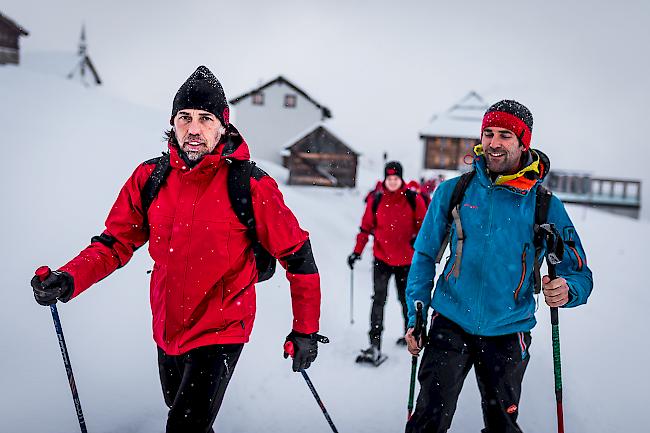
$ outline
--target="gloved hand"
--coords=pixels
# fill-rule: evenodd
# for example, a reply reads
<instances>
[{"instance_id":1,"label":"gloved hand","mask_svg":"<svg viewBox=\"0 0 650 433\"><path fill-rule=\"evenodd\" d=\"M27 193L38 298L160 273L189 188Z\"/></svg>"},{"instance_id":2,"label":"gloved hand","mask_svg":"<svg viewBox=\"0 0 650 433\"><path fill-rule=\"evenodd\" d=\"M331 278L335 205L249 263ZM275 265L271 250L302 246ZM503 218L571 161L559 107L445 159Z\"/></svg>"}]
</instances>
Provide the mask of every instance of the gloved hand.
<instances>
[{"instance_id":1,"label":"gloved hand","mask_svg":"<svg viewBox=\"0 0 650 433\"><path fill-rule=\"evenodd\" d=\"M66 302L71 298L74 291L74 286L73 277L66 272L58 271L53 271L44 281L40 281L39 277L35 275L30 282L33 289L35 299L37 303L44 306L48 306L54 304L59 300Z\"/></svg>"},{"instance_id":2,"label":"gloved hand","mask_svg":"<svg viewBox=\"0 0 650 433\"><path fill-rule=\"evenodd\" d=\"M347 259L348 265L351 268L349 269L353 269L356 261L360 260L361 256L360 255L356 253L353 253L349 255Z\"/></svg>"},{"instance_id":3,"label":"gloved hand","mask_svg":"<svg viewBox=\"0 0 650 433\"><path fill-rule=\"evenodd\" d=\"M316 359L318 351L318 342L325 344L330 342L328 338L317 333L307 334L300 333L293 330L286 338L284 346L284 357L286 360L290 355L293 359L292 369L295 372L309 368L312 362Z\"/></svg>"}]
</instances>

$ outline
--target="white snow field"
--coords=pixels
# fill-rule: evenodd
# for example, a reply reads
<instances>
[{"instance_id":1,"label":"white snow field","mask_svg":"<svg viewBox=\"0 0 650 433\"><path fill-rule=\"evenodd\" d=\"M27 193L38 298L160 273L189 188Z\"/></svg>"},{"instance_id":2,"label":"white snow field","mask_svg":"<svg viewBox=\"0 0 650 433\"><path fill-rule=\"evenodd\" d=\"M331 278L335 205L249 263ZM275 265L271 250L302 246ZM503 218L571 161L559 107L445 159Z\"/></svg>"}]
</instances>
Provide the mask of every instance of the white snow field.
<instances>
[{"instance_id":1,"label":"white snow field","mask_svg":"<svg viewBox=\"0 0 650 433\"><path fill-rule=\"evenodd\" d=\"M168 106L157 112L121 101L99 89L86 89L75 83L13 67L0 68L0 115L3 158L2 185L0 323L0 432L69 433L79 429L49 309L36 305L28 282L39 265L60 266L88 244L90 237L102 232L104 219L119 189L136 165L166 149L161 137L168 121ZM650 293L647 274L650 227L647 221L637 221L578 207L568 207L583 241L594 276L594 291L588 305L560 313L566 431L574 433L623 432L647 432L650 350L646 342ZM386 308L385 351L390 358L378 369L354 364L359 349L366 346L371 289L370 244L355 271L355 325L349 323L350 272L344 260L352 248L363 208L362 197L381 173L381 166L363 158L358 189L350 190L285 186L286 170L260 161L260 165L277 179L288 203L310 234L322 281L322 333L331 339L308 371L340 433L376 433L404 431L411 360L405 349L393 345L401 330L401 318L393 285ZM92 433L163 433L167 413L159 386L155 346L151 337L147 271L152 266L145 247L127 265L70 303L58 306L88 429ZM280 270L271 281L258 285L258 315L250 344L246 345L214 427L218 433L323 433L331 431L300 374L291 372L289 361L282 359L282 345L291 325L290 298L284 273ZM533 330L532 359L524 381L520 424L527 433L555 432L555 404L548 309L541 305L537 316L540 324ZM479 432L482 427L479 393L472 372L463 389L451 432ZM404 158L420 158L419 147ZM174 89L165 89L172 99Z\"/></svg>"}]
</instances>

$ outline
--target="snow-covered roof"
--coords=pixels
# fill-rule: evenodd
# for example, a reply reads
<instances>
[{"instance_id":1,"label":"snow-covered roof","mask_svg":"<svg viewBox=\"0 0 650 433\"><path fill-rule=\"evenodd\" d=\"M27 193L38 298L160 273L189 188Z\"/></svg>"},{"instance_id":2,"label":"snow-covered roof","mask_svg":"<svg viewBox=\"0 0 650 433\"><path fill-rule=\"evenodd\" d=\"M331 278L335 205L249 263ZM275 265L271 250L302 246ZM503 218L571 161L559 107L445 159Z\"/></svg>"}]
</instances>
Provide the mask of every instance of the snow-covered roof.
<instances>
[{"instance_id":1,"label":"snow-covered roof","mask_svg":"<svg viewBox=\"0 0 650 433\"><path fill-rule=\"evenodd\" d=\"M20 35L25 36L29 35L29 32L10 18L0 13L0 23L3 23Z\"/></svg>"},{"instance_id":2,"label":"snow-covered roof","mask_svg":"<svg viewBox=\"0 0 650 433\"><path fill-rule=\"evenodd\" d=\"M353 153L357 155L361 155L351 148L346 142L342 140L337 132L332 130L331 124L327 123L323 121L318 121L313 124L290 139L285 142L281 147L286 150L288 150L296 144L296 143L310 134L318 128L321 127L343 144Z\"/></svg>"},{"instance_id":3,"label":"snow-covered roof","mask_svg":"<svg viewBox=\"0 0 650 433\"><path fill-rule=\"evenodd\" d=\"M285 84L292 88L295 91L300 94L319 109L321 110L323 118L331 118L332 116L330 110L316 101L304 91L286 78L281 75L274 79L247 92L237 97L231 99L229 103L236 106L241 101L256 93L262 91L268 87L277 84Z\"/></svg>"},{"instance_id":4,"label":"snow-covered roof","mask_svg":"<svg viewBox=\"0 0 650 433\"><path fill-rule=\"evenodd\" d=\"M462 138L471 138L475 139L479 138L481 122L488 105L478 93L471 91L455 105L445 112L434 116L428 125L420 131L420 136L432 136Z\"/></svg>"}]
</instances>

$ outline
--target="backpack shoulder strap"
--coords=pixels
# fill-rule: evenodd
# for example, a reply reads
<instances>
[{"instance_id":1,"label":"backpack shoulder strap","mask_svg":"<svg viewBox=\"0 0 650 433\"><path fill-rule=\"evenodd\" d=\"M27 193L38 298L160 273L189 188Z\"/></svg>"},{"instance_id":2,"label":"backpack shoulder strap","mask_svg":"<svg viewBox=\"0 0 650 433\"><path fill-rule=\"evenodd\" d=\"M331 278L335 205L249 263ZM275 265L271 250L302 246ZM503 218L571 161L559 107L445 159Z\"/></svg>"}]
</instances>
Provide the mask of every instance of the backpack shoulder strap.
<instances>
[{"instance_id":1,"label":"backpack shoulder strap","mask_svg":"<svg viewBox=\"0 0 650 433\"><path fill-rule=\"evenodd\" d=\"M416 209L416 199L418 194L417 192L407 188L405 192L405 197L406 195L407 200L413 211L417 210Z\"/></svg>"},{"instance_id":2,"label":"backpack shoulder strap","mask_svg":"<svg viewBox=\"0 0 650 433\"><path fill-rule=\"evenodd\" d=\"M145 226L146 224L148 211L154 199L157 195L164 181L169 173L170 167L170 160L169 153L163 153L163 155L159 157L151 159L142 164L147 165L156 164L153 171L145 183L141 191L141 196L143 212L145 219Z\"/></svg>"},{"instance_id":3,"label":"backpack shoulder strap","mask_svg":"<svg viewBox=\"0 0 650 433\"><path fill-rule=\"evenodd\" d=\"M456 224L458 236L458 241L456 253L456 264L454 267L454 275L458 278L460 267L460 262L464 237L461 223L459 215L459 206L471 181L476 172L472 170L461 175L453 190L447 213L447 224L445 237L439 250L435 260L437 264L441 261L445 251L450 241L451 233L451 225Z\"/></svg>"},{"instance_id":4,"label":"backpack shoulder strap","mask_svg":"<svg viewBox=\"0 0 650 433\"><path fill-rule=\"evenodd\" d=\"M474 169L461 175L459 180L455 186L451 196L447 219L450 225L453 218L452 213L453 209L457 207L461 203L469 184L473 178L475 173Z\"/></svg>"},{"instance_id":5,"label":"backpack shoulder strap","mask_svg":"<svg viewBox=\"0 0 650 433\"><path fill-rule=\"evenodd\" d=\"M265 171L258 167L254 161L248 160L243 161L239 160L229 160L229 169L227 185L229 199L238 218L249 230L251 235L256 239L255 226L255 222L252 199L250 179L253 178L259 180L268 175Z\"/></svg>"},{"instance_id":6,"label":"backpack shoulder strap","mask_svg":"<svg viewBox=\"0 0 650 433\"><path fill-rule=\"evenodd\" d=\"M255 222L253 211L251 191L250 179L256 166L254 162L249 160L243 161L235 160L231 160L229 167L227 186L229 198L237 217L247 228L250 236L256 239Z\"/></svg>"},{"instance_id":7,"label":"backpack shoulder strap","mask_svg":"<svg viewBox=\"0 0 650 433\"><path fill-rule=\"evenodd\" d=\"M258 273L258 277L257 282L262 282L267 280L273 276L276 266L276 260L268 251L264 249L257 236L252 198L250 178L259 180L268 174L256 166L255 162L248 160L244 161L234 160L229 160L229 168L227 184L229 198L234 211L240 222L247 227L247 234L252 243L252 247Z\"/></svg>"},{"instance_id":8,"label":"backpack shoulder strap","mask_svg":"<svg viewBox=\"0 0 650 433\"><path fill-rule=\"evenodd\" d=\"M538 229L539 226L547 222L552 192L540 184L536 191L536 197L534 223L534 233L533 242L535 249L534 268L533 272L535 285L534 288L534 293L538 295L541 291L541 260L539 256L544 247L544 243L540 232Z\"/></svg>"},{"instance_id":9,"label":"backpack shoulder strap","mask_svg":"<svg viewBox=\"0 0 650 433\"><path fill-rule=\"evenodd\" d=\"M382 197L383 197L383 192L382 190L378 190L373 193L373 196L372 211L375 216L376 216L377 211Z\"/></svg>"},{"instance_id":10,"label":"backpack shoulder strap","mask_svg":"<svg viewBox=\"0 0 650 433\"><path fill-rule=\"evenodd\" d=\"M549 206L552 195L552 192L543 186L539 185L536 192L535 220L535 224L539 225L543 224L547 222Z\"/></svg>"}]
</instances>

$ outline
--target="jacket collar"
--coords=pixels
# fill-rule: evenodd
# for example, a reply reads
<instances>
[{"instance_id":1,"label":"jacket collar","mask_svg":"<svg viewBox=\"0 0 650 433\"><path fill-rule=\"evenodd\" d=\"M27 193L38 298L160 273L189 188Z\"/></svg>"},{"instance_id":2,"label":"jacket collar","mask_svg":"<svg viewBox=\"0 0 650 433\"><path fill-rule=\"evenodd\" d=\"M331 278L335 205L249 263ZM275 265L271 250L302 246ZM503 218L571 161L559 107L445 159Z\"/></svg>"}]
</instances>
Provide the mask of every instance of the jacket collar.
<instances>
[{"instance_id":1,"label":"jacket collar","mask_svg":"<svg viewBox=\"0 0 650 433\"><path fill-rule=\"evenodd\" d=\"M499 175L493 183L495 185L502 186L516 193L524 195L528 193L535 185L542 182L548 173L550 166L550 162L547 156L542 152L536 149L531 148L529 154L529 158L526 165L516 173L509 175ZM483 182L492 183L481 143L473 148L476 155L474 162L474 167Z\"/></svg>"}]
</instances>

